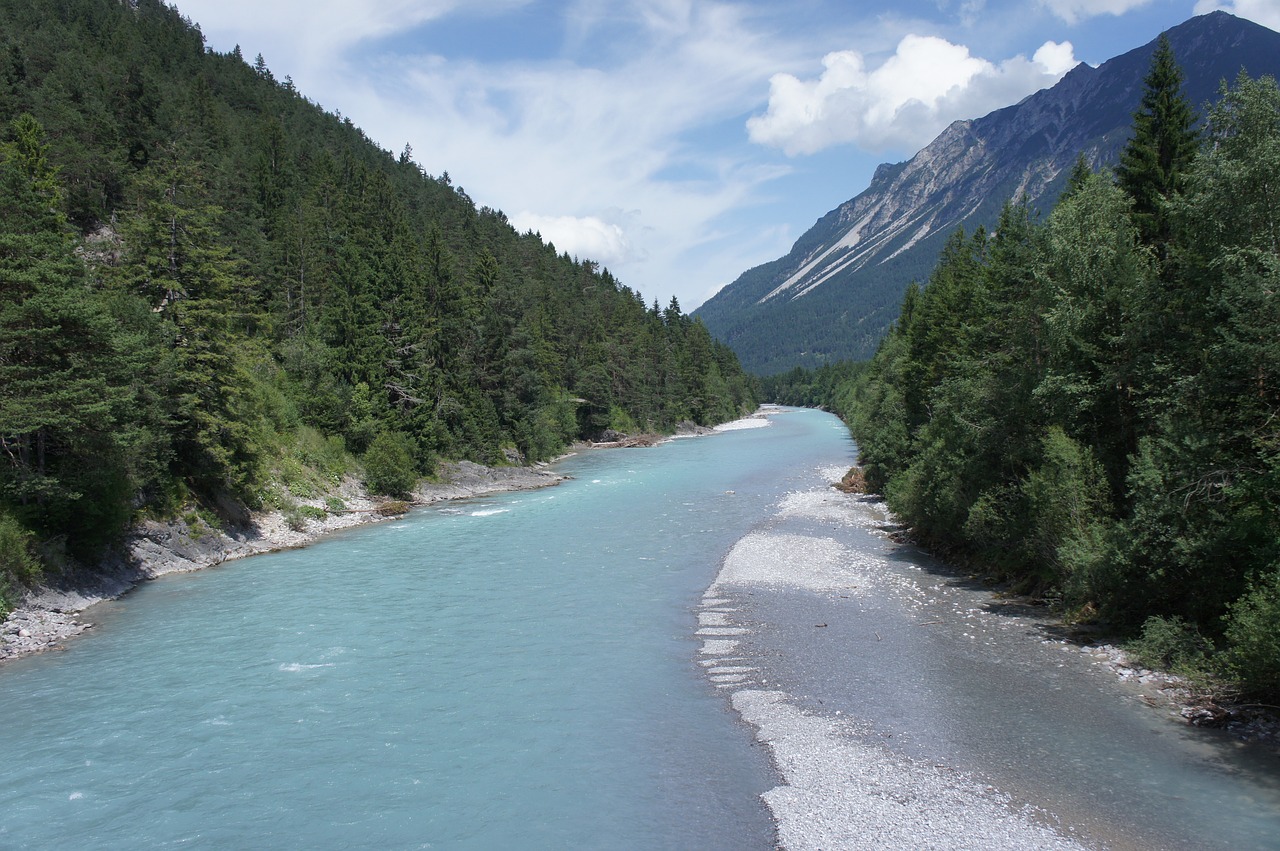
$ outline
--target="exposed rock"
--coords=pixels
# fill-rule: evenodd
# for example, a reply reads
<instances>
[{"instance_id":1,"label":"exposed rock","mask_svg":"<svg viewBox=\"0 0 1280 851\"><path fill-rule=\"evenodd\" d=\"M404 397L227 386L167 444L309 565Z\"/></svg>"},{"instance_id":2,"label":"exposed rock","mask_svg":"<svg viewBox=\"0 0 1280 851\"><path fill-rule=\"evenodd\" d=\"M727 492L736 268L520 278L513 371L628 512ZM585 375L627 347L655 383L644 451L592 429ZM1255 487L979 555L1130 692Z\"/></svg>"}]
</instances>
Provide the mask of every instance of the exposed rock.
<instances>
[{"instance_id":1,"label":"exposed rock","mask_svg":"<svg viewBox=\"0 0 1280 851\"><path fill-rule=\"evenodd\" d=\"M679 436L689 436L710 434L715 432L714 428L699 425L691 421L686 420L679 423L675 426L675 434Z\"/></svg>"}]
</instances>

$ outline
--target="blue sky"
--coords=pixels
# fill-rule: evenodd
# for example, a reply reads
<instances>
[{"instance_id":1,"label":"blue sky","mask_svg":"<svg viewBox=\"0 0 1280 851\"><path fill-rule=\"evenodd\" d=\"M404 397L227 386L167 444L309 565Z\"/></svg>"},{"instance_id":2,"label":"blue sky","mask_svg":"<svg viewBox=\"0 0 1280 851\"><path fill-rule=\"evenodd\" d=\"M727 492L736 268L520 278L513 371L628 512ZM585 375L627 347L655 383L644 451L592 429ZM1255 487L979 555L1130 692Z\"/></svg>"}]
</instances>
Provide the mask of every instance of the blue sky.
<instances>
[{"instance_id":1,"label":"blue sky","mask_svg":"<svg viewBox=\"0 0 1280 851\"><path fill-rule=\"evenodd\" d=\"M477 203L503 210L520 230L537 230L564 252L601 262L626 284L665 304L673 294L688 311L752 266L781 256L819 217L865 189L877 164L908 159L953 120L981 116L1053 83L1078 61L1098 64L1197 14L1220 8L1280 30L1280 0L795 0L360 0L176 0L180 11L201 27L211 48L226 52L238 43L249 60L261 53L278 80L288 75L307 97L350 118L381 146L398 153L409 143L416 161L432 176L447 172Z\"/></svg>"}]
</instances>

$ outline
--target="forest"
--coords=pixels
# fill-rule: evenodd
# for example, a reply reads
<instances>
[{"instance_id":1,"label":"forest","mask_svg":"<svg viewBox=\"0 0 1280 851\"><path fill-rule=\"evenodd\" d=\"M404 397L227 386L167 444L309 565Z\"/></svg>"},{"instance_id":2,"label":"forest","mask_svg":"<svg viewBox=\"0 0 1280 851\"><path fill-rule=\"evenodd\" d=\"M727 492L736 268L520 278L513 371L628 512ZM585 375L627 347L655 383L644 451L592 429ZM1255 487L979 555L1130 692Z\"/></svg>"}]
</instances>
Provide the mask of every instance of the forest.
<instances>
[{"instance_id":1,"label":"forest","mask_svg":"<svg viewBox=\"0 0 1280 851\"><path fill-rule=\"evenodd\" d=\"M994 232L954 233L925 286L908 289L899 319L870 362L788 373L765 380L766 398L831 407L845 418L857 439L865 477L925 547L1053 603L1073 622L1098 624L1127 635L1144 661L1190 675L1221 690L1275 703L1280 696L1280 273L1280 91L1274 79L1239 76L1201 117L1182 96L1180 71L1166 41L1154 56L1132 136L1114 173L1094 174L1080 160L1061 203L1043 219L1024 204L1007 204Z\"/></svg>"},{"instance_id":2,"label":"forest","mask_svg":"<svg viewBox=\"0 0 1280 851\"><path fill-rule=\"evenodd\" d=\"M665 431L684 421L714 424L754 407L754 386L731 351L671 302L650 304L592 261L560 253L535 233L517 233L500 211L478 206L447 175L429 176L414 162L409 145L399 155L379 148L347 118L328 112L271 72L265 60L209 50L198 28L161 0L0 0L0 614L49 566L91 562L135 520L190 510L226 515L244 508L289 508L291 495L321 491L347 475L360 475L373 493L400 494L446 458L494 464L550 459L570 443L605 431Z\"/></svg>"}]
</instances>

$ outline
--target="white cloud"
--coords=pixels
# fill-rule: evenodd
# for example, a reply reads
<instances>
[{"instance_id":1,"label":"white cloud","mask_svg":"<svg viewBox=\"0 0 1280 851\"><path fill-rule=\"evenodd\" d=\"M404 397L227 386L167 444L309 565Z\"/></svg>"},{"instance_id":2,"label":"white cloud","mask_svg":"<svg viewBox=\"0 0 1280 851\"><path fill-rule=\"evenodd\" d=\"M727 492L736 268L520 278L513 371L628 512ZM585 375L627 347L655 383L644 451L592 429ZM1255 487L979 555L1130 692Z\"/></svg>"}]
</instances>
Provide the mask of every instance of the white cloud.
<instances>
[{"instance_id":1,"label":"white cloud","mask_svg":"<svg viewBox=\"0 0 1280 851\"><path fill-rule=\"evenodd\" d=\"M1120 16L1134 9L1147 5L1152 0L1041 0L1042 4L1058 17L1070 24L1074 24L1082 20L1106 14Z\"/></svg>"},{"instance_id":2,"label":"white cloud","mask_svg":"<svg viewBox=\"0 0 1280 851\"><path fill-rule=\"evenodd\" d=\"M1050 41L1039 47L1033 56L1033 62L1045 70L1048 74L1059 77L1064 75L1078 64L1072 44L1068 42L1057 43Z\"/></svg>"},{"instance_id":3,"label":"white cloud","mask_svg":"<svg viewBox=\"0 0 1280 851\"><path fill-rule=\"evenodd\" d=\"M241 42L246 56L265 53L270 67L286 69L276 75L303 73L305 68L331 62L346 49L361 42L408 30L456 12L492 14L524 5L531 0L178 0L175 4L183 14L199 24L206 36L215 42Z\"/></svg>"},{"instance_id":4,"label":"white cloud","mask_svg":"<svg viewBox=\"0 0 1280 851\"><path fill-rule=\"evenodd\" d=\"M688 309L699 303L705 290L729 282L745 268L785 252L785 247L755 242L720 253L720 246L742 237L722 228L723 218L751 205L761 184L784 173L780 166L751 162L759 157L733 133L773 68L790 66L800 51L789 53L748 25L740 8L715 3L647 2L596 5L584 0L575 9L595 8L599 20L566 22L570 41L624 38L625 48L611 52L609 62L591 65L566 58L494 62L426 56L389 55L378 68L337 67L317 86L298 82L303 91L324 90L327 105L338 106L385 148L397 150L409 141L421 166L435 175L445 171L479 203L505 209L516 228L537 230L559 250L606 264L624 283L664 302L675 292ZM690 133L728 139L727 145L690 141Z\"/></svg>"},{"instance_id":5,"label":"white cloud","mask_svg":"<svg viewBox=\"0 0 1280 851\"><path fill-rule=\"evenodd\" d=\"M1200 0L1195 7L1195 14L1199 15L1218 10L1222 10L1280 32L1280 4L1273 0Z\"/></svg>"},{"instance_id":6,"label":"white cloud","mask_svg":"<svg viewBox=\"0 0 1280 851\"><path fill-rule=\"evenodd\" d=\"M955 119L977 117L1052 84L1076 64L1071 43L1045 42L1029 60L1020 55L996 65L970 54L968 48L931 36L908 35L900 41L896 53L875 70L867 70L863 56L855 51L832 52L823 58L824 72L816 79L803 81L790 74L776 74L771 78L768 111L746 121L753 142L781 148L790 155L813 153L833 145L853 143L865 148L911 152L927 143Z\"/></svg>"},{"instance_id":7,"label":"white cloud","mask_svg":"<svg viewBox=\"0 0 1280 851\"><path fill-rule=\"evenodd\" d=\"M541 234L544 242L552 243L558 251L579 258L590 258L606 266L614 266L632 259L633 249L627 234L619 224L607 222L595 216L578 217L572 216L549 216L525 211L510 217L511 224L520 232L532 231Z\"/></svg>"}]
</instances>

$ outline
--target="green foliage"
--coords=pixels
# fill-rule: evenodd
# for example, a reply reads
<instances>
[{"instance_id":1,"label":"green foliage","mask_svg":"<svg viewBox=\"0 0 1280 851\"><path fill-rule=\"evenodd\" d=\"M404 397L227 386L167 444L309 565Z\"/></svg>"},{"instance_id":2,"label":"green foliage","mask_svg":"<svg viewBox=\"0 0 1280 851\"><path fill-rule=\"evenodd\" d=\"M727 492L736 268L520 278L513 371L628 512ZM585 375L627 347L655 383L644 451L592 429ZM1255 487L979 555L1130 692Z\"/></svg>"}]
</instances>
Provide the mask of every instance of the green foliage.
<instances>
[{"instance_id":1,"label":"green foliage","mask_svg":"<svg viewBox=\"0 0 1280 851\"><path fill-rule=\"evenodd\" d=\"M1157 53L1138 130L1117 185L1077 164L1063 201L1043 225L1020 206L1006 206L995 235L952 236L925 288L908 290L898 321L870 363L841 386L820 392L852 425L870 486L878 488L922 543L1143 636L1135 646L1151 662L1195 672L1223 671L1257 694L1275 694L1276 622L1274 565L1280 563L1280 336L1280 208L1273 190L1280 163L1280 88L1273 79L1238 79L1209 114L1203 146L1195 151L1168 51Z\"/></svg>"},{"instance_id":2,"label":"green foliage","mask_svg":"<svg viewBox=\"0 0 1280 851\"><path fill-rule=\"evenodd\" d=\"M498 463L504 447L516 446L530 461L552 457L570 443L610 426L661 432L688 418L705 424L732 418L755 405L753 384L731 352L673 304L653 308L597 264L560 254L533 233L518 234L501 212L479 207L445 176L427 176L409 157L381 150L348 121L326 113L259 62L207 50L199 31L167 3L60 0L56 12L16 0L0 0L0 57L0 362L0 507L45 540L64 535L77 555L91 556L137 513L166 514L190 500L290 507L293 497L314 498L342 479L355 455L386 455L380 435L401 435L415 463L408 472L429 472L438 456Z\"/></svg>"},{"instance_id":3,"label":"green foliage","mask_svg":"<svg viewBox=\"0 0 1280 851\"><path fill-rule=\"evenodd\" d=\"M412 490L418 478L414 454L415 447L412 439L402 433L384 432L374 439L363 459L365 485L371 493L393 496L404 496Z\"/></svg>"},{"instance_id":4,"label":"green foliage","mask_svg":"<svg viewBox=\"0 0 1280 851\"><path fill-rule=\"evenodd\" d=\"M1252 693L1273 700L1280 696L1280 571L1274 571L1253 584L1248 592L1230 607L1226 619L1225 635L1230 648L1225 655L1227 670Z\"/></svg>"},{"instance_id":5,"label":"green foliage","mask_svg":"<svg viewBox=\"0 0 1280 851\"><path fill-rule=\"evenodd\" d=\"M349 468L349 456L343 441L339 435L325 436L315 429L307 426L300 426L295 433L292 451L299 461L330 481L333 485L338 483Z\"/></svg>"},{"instance_id":6,"label":"green foliage","mask_svg":"<svg viewBox=\"0 0 1280 851\"><path fill-rule=\"evenodd\" d=\"M1022 491L1027 503L1030 527L1025 536L1029 564L1037 566L1043 584L1068 590L1074 602L1088 603L1091 576L1103 558L1105 539L1112 515L1107 482L1102 468L1089 448L1071 439L1056 425L1050 427L1043 441L1043 457L1040 465L1028 473L1022 485Z\"/></svg>"},{"instance_id":7,"label":"green foliage","mask_svg":"<svg viewBox=\"0 0 1280 851\"><path fill-rule=\"evenodd\" d=\"M42 573L40 563L33 551L34 536L20 525L16 519L0 511L0 621L6 616L16 601L16 595L21 588L32 585L40 579Z\"/></svg>"},{"instance_id":8,"label":"green foliage","mask_svg":"<svg viewBox=\"0 0 1280 851\"><path fill-rule=\"evenodd\" d=\"M1140 108L1134 117L1134 134L1123 151L1116 172L1118 183L1134 201L1134 219L1145 243L1154 247L1163 255L1170 233L1168 205L1182 189L1197 149L1196 116L1182 91L1183 77L1167 38L1162 35L1153 56Z\"/></svg>"},{"instance_id":9,"label":"green foliage","mask_svg":"<svg viewBox=\"0 0 1280 851\"><path fill-rule=\"evenodd\" d=\"M800 367L762 379L760 395L763 400L777 404L805 407L831 408L840 388L853 379L865 368L866 363L842 361L810 370Z\"/></svg>"},{"instance_id":10,"label":"green foliage","mask_svg":"<svg viewBox=\"0 0 1280 851\"><path fill-rule=\"evenodd\" d=\"M120 529L128 513L130 432L127 422L133 396L124 346L102 301L88 288L63 216L57 211L58 193L37 123L25 114L14 122L15 141L0 147L0 421L0 443L4 461L0 471L0 502L32 528L53 536L76 528L78 547L98 545Z\"/></svg>"},{"instance_id":11,"label":"green foliage","mask_svg":"<svg viewBox=\"0 0 1280 851\"><path fill-rule=\"evenodd\" d=\"M1171 617L1152 616L1143 624L1140 636L1126 646L1140 664L1195 678L1201 677L1209 670L1208 656L1212 651L1212 644L1202 636L1198 628L1177 616Z\"/></svg>"}]
</instances>

